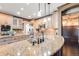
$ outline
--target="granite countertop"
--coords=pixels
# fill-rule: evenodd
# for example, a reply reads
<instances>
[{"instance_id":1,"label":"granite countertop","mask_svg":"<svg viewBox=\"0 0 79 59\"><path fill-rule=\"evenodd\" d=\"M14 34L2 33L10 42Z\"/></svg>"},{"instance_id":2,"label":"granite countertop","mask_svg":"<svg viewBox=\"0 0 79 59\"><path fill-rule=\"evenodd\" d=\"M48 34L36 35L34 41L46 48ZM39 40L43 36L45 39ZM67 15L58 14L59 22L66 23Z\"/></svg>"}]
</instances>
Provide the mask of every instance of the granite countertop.
<instances>
[{"instance_id":1,"label":"granite countertop","mask_svg":"<svg viewBox=\"0 0 79 59\"><path fill-rule=\"evenodd\" d=\"M7 35L2 35L4 36L0 35L0 39L10 37L21 36L26 35L24 34L17 34L13 36Z\"/></svg>"},{"instance_id":2,"label":"granite countertop","mask_svg":"<svg viewBox=\"0 0 79 59\"><path fill-rule=\"evenodd\" d=\"M21 34L21 35L10 36L6 35L8 36L4 35L6 36L0 36L0 46L3 45L9 44L20 41L25 40L29 37L26 35Z\"/></svg>"},{"instance_id":3,"label":"granite countertop","mask_svg":"<svg viewBox=\"0 0 79 59\"><path fill-rule=\"evenodd\" d=\"M52 36L52 38L49 38L49 35L47 40L47 37L44 42L40 44L35 44L33 47L32 45L28 40L24 40L16 42L10 44L2 45L0 47L0 55L6 56L10 55L11 56L15 56L19 55L26 56L36 56L43 55L41 56L46 55L50 55L55 53L63 46L64 42L64 38L61 36L60 36L54 35L56 36ZM28 38L27 37L27 39L28 39Z\"/></svg>"}]
</instances>

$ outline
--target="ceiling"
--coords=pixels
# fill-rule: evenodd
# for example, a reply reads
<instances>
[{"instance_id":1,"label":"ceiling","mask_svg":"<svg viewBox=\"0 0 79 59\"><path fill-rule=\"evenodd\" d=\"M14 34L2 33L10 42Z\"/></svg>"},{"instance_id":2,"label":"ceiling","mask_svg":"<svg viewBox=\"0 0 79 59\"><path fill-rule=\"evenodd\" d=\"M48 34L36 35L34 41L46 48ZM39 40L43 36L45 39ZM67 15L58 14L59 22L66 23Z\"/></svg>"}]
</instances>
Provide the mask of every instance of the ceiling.
<instances>
[{"instance_id":1,"label":"ceiling","mask_svg":"<svg viewBox=\"0 0 79 59\"><path fill-rule=\"evenodd\" d=\"M48 3L47 5L46 3L46 9L45 8L45 3L40 3L41 16L38 16L39 7L39 3L0 3L0 12L2 12L10 14L21 17L29 19L36 18L38 18L49 14L49 13L49 9L50 11L51 14L55 9L56 11L57 7L63 5L65 3L51 3L50 6L50 10L49 7ZM45 9L46 11L46 15L45 13Z\"/></svg>"}]
</instances>

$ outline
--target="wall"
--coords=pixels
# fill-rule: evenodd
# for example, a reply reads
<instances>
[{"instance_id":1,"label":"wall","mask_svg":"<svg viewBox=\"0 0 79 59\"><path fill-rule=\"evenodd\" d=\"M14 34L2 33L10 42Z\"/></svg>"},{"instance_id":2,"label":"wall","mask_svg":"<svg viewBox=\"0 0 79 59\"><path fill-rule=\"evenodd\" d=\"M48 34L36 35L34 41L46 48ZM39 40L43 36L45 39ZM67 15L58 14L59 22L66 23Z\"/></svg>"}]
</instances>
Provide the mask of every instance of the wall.
<instances>
[{"instance_id":1,"label":"wall","mask_svg":"<svg viewBox=\"0 0 79 59\"><path fill-rule=\"evenodd\" d=\"M3 24L7 24L12 25L12 20L13 20L12 16L7 15L0 13L0 26Z\"/></svg>"},{"instance_id":2,"label":"wall","mask_svg":"<svg viewBox=\"0 0 79 59\"><path fill-rule=\"evenodd\" d=\"M12 23L13 17L5 14L0 13L0 29L1 29L1 25L7 24L12 26ZM0 31L1 33L1 30Z\"/></svg>"}]
</instances>

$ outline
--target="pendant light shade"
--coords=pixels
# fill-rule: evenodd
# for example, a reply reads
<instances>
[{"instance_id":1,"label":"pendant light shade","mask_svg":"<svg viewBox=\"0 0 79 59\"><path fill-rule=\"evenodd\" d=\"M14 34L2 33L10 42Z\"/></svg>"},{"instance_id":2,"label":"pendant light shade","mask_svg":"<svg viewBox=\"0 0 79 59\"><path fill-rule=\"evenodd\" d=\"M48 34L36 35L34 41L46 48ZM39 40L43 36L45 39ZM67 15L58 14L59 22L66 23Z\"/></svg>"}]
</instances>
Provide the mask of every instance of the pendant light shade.
<instances>
[{"instance_id":1,"label":"pendant light shade","mask_svg":"<svg viewBox=\"0 0 79 59\"><path fill-rule=\"evenodd\" d=\"M42 12L38 11L38 17L41 17L41 13Z\"/></svg>"},{"instance_id":2,"label":"pendant light shade","mask_svg":"<svg viewBox=\"0 0 79 59\"><path fill-rule=\"evenodd\" d=\"M44 12L45 10L44 15L46 15L46 2L44 5ZM45 17L43 21L45 24L47 21Z\"/></svg>"}]
</instances>

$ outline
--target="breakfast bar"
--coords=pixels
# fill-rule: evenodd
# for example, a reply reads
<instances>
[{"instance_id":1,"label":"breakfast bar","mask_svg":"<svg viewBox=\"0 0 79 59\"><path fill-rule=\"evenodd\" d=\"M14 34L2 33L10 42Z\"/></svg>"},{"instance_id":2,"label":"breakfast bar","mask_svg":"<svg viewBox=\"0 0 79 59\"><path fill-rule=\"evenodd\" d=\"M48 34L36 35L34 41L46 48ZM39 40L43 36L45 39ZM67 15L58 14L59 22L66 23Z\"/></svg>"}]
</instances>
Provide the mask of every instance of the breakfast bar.
<instances>
[{"instance_id":1,"label":"breakfast bar","mask_svg":"<svg viewBox=\"0 0 79 59\"><path fill-rule=\"evenodd\" d=\"M39 44L35 44L34 46L27 40L28 38L24 40L22 40L8 44L4 45L0 45L0 56L45 56L54 55L57 51L61 49L64 43L64 38L61 36L55 35L55 37L51 36L53 37L50 39L45 39L45 41Z\"/></svg>"}]
</instances>

